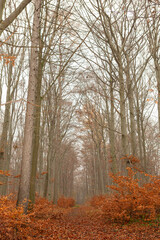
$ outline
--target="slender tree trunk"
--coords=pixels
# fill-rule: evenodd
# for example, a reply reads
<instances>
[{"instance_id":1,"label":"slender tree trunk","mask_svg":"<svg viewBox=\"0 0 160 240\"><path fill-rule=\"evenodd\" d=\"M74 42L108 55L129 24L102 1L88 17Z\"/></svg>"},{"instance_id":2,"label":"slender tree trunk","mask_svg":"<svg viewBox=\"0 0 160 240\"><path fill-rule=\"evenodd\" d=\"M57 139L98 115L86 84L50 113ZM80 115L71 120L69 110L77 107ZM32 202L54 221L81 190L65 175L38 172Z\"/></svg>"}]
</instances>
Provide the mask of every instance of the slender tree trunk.
<instances>
[{"instance_id":1,"label":"slender tree trunk","mask_svg":"<svg viewBox=\"0 0 160 240\"><path fill-rule=\"evenodd\" d=\"M8 171L9 164L8 149L9 149L8 142L9 122L10 124L10 104L6 104L5 106L5 110L3 124L1 137L0 144L0 149L1 153L0 158L0 170L4 170ZM12 69L13 67L10 62L9 70L8 81L7 91L6 102L10 101L11 99L11 92L10 94L11 89L12 73ZM1 181L5 184L0 186L2 196L3 195L5 194L4 185L5 185L7 185L7 177L5 176L1 176L0 181Z\"/></svg>"},{"instance_id":2,"label":"slender tree trunk","mask_svg":"<svg viewBox=\"0 0 160 240\"><path fill-rule=\"evenodd\" d=\"M147 164L146 149L145 138L145 134L144 125L143 116L141 116L141 125L142 137L142 141L143 155L143 166L145 170L146 172L147 170Z\"/></svg>"},{"instance_id":3,"label":"slender tree trunk","mask_svg":"<svg viewBox=\"0 0 160 240\"><path fill-rule=\"evenodd\" d=\"M154 59L156 74L157 83L158 97L158 116L159 130L159 135L160 133L160 66L157 59Z\"/></svg>"},{"instance_id":4,"label":"slender tree trunk","mask_svg":"<svg viewBox=\"0 0 160 240\"><path fill-rule=\"evenodd\" d=\"M106 104L107 114L107 118L109 130L109 135L110 149L110 153L112 161L112 165L111 169L113 173L116 173L117 171L117 163L116 159L115 144L115 124L114 107L114 99L113 86L113 82L111 78L110 83L110 113L109 111L108 100L106 96Z\"/></svg>"},{"instance_id":5,"label":"slender tree trunk","mask_svg":"<svg viewBox=\"0 0 160 240\"><path fill-rule=\"evenodd\" d=\"M27 213L29 196L30 184L31 169L32 163L32 149L33 137L34 121L35 101L36 93L36 89L38 78L38 67L39 39L40 19L41 1L42 0L36 0L35 3L35 8L33 24L32 39L32 46L30 64L30 68L29 81L27 103L26 115L25 124L24 135L23 152L22 156L21 173L20 183L18 195L17 205L22 204L24 208L24 212Z\"/></svg>"},{"instance_id":6,"label":"slender tree trunk","mask_svg":"<svg viewBox=\"0 0 160 240\"><path fill-rule=\"evenodd\" d=\"M103 194L104 192L104 186L103 171L102 163L101 150L101 144L99 141L96 145L97 151L97 156L98 170L97 168L98 174L98 194Z\"/></svg>"},{"instance_id":7,"label":"slender tree trunk","mask_svg":"<svg viewBox=\"0 0 160 240\"><path fill-rule=\"evenodd\" d=\"M121 126L121 130L122 146L122 155L124 155L128 154L128 149L127 132L126 116L125 101L125 94L124 83L123 74L123 70L121 66L119 66L119 81L120 87L119 91L120 97L120 110Z\"/></svg>"},{"instance_id":8,"label":"slender tree trunk","mask_svg":"<svg viewBox=\"0 0 160 240\"><path fill-rule=\"evenodd\" d=\"M43 148L44 148L42 139L44 135L45 129L44 131L45 123L45 119L44 117L43 122L41 128L40 136L41 136L40 144L39 148L39 152L38 165L39 173L38 188L38 192L39 196L41 196L42 198L43 194L43 179L41 174L43 171Z\"/></svg>"},{"instance_id":9,"label":"slender tree trunk","mask_svg":"<svg viewBox=\"0 0 160 240\"><path fill-rule=\"evenodd\" d=\"M2 19L0 19L1 20L0 23L0 36L4 30L10 25L23 10L31 1L32 0L23 0L15 10L10 14L8 18L6 18L3 22ZM6 1L4 0L0 0L0 2L2 9L1 7L0 14L1 18L2 18L3 11L5 4Z\"/></svg>"},{"instance_id":10,"label":"slender tree trunk","mask_svg":"<svg viewBox=\"0 0 160 240\"><path fill-rule=\"evenodd\" d=\"M48 154L47 161L47 172L45 180L44 196L46 198L50 201L51 201L52 197L52 185L51 180L53 175L52 168L53 163L52 160L52 155L53 151L51 150L50 149Z\"/></svg>"},{"instance_id":11,"label":"slender tree trunk","mask_svg":"<svg viewBox=\"0 0 160 240\"><path fill-rule=\"evenodd\" d=\"M129 108L130 118L130 122L131 138L131 145L132 155L134 155L134 157L137 153L136 135L136 128L134 116L135 116L134 105L134 94L132 84L132 80L130 78L129 68L130 68L128 56L127 57L127 61L128 63L126 73L127 84L128 94Z\"/></svg>"},{"instance_id":12,"label":"slender tree trunk","mask_svg":"<svg viewBox=\"0 0 160 240\"><path fill-rule=\"evenodd\" d=\"M47 159L47 172L45 176L44 186L44 190L43 197L46 198L47 198L48 186L49 170L49 166L48 157Z\"/></svg>"},{"instance_id":13,"label":"slender tree trunk","mask_svg":"<svg viewBox=\"0 0 160 240\"><path fill-rule=\"evenodd\" d=\"M55 163L54 164L55 158L54 154L55 148L54 143L55 143L54 139L55 135L55 116L54 114L53 118L50 123L49 134L49 144L48 148L47 163L47 172L45 180L44 197L48 198L49 201L51 201L52 195L52 190L53 186L52 179L54 176L54 171L52 171L56 168L54 167Z\"/></svg>"},{"instance_id":14,"label":"slender tree trunk","mask_svg":"<svg viewBox=\"0 0 160 240\"><path fill-rule=\"evenodd\" d=\"M113 83L111 79L110 85L110 89L111 105L111 116L110 121L111 119L110 124L110 135L111 147L112 163L112 169L113 173L116 173L118 171L117 166L116 154L115 147L115 121L114 106L114 95L113 90L114 92Z\"/></svg>"},{"instance_id":15,"label":"slender tree trunk","mask_svg":"<svg viewBox=\"0 0 160 240\"><path fill-rule=\"evenodd\" d=\"M64 79L64 73L62 72L59 78L58 79L58 90L56 102L57 103L56 110L57 110L56 119L55 138L56 136L55 147L55 160L54 173L55 171L54 178L54 188L53 201L56 203L59 197L60 193L60 187L61 189L60 181L61 175L60 177L61 169L61 157L59 156L61 141L61 119L62 101L62 86ZM61 43L61 37L63 36L60 36L59 51L60 64L59 73L60 71L61 73L63 64L62 60Z\"/></svg>"},{"instance_id":16,"label":"slender tree trunk","mask_svg":"<svg viewBox=\"0 0 160 240\"><path fill-rule=\"evenodd\" d=\"M141 130L140 115L140 109L139 105L138 92L137 88L136 86L136 91L137 105L136 109L137 123L138 138L139 153L140 160L142 161L142 137Z\"/></svg>"},{"instance_id":17,"label":"slender tree trunk","mask_svg":"<svg viewBox=\"0 0 160 240\"><path fill-rule=\"evenodd\" d=\"M159 128L158 143L158 150L159 148L158 152L158 156L160 159L160 66L157 59L155 61L156 74L157 82L158 98L158 116Z\"/></svg>"},{"instance_id":18,"label":"slender tree trunk","mask_svg":"<svg viewBox=\"0 0 160 240\"><path fill-rule=\"evenodd\" d=\"M6 0L0 0L0 24L2 22L2 18L3 12L5 6Z\"/></svg>"},{"instance_id":19,"label":"slender tree trunk","mask_svg":"<svg viewBox=\"0 0 160 240\"><path fill-rule=\"evenodd\" d=\"M8 150L7 148L8 158L6 164L6 169L4 170L9 171L10 171L10 167L11 157L13 142L13 134L12 125L12 121L10 121L10 125L8 131L9 132L8 135ZM3 195L6 195L10 193L9 188L9 179L7 176L6 181L4 186L3 184L3 188L2 191ZM12 116L9 118L12 119Z\"/></svg>"},{"instance_id":20,"label":"slender tree trunk","mask_svg":"<svg viewBox=\"0 0 160 240\"><path fill-rule=\"evenodd\" d=\"M148 39L148 47L151 54L152 58L154 62L155 71L156 75L157 84L158 98L158 124L159 128L158 139L158 158L160 158L160 68L159 59L160 43L159 45L160 39L159 31L160 29L160 18L155 16L160 13L159 12L159 6L156 4L155 3L152 7L147 9L147 5L146 7L146 11L148 19L151 15L151 23L153 24L150 24L150 21L147 21L148 33L147 35Z\"/></svg>"},{"instance_id":21,"label":"slender tree trunk","mask_svg":"<svg viewBox=\"0 0 160 240\"><path fill-rule=\"evenodd\" d=\"M32 204L36 203L35 202L36 181L37 165L38 157L39 143L40 125L41 106L41 93L42 75L43 74L42 71L43 70L42 63L42 48L40 48L39 56L38 75L38 81L36 91L36 95L35 104L38 106L35 108L34 121L34 131L32 149L32 169L31 173L30 192L30 199Z\"/></svg>"}]
</instances>

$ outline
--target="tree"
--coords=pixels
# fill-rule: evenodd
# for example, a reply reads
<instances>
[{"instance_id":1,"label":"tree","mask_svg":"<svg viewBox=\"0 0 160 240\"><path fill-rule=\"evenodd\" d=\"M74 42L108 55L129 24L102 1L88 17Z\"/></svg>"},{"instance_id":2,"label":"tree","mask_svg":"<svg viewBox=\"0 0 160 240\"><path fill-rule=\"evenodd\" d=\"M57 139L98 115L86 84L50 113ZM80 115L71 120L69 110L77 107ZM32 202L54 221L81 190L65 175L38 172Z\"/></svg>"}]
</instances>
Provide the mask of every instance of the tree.
<instances>
[{"instance_id":1,"label":"tree","mask_svg":"<svg viewBox=\"0 0 160 240\"><path fill-rule=\"evenodd\" d=\"M48 3L43 7L41 14L42 23L41 26L41 41L39 54L38 77L39 79L37 87L36 98L36 105L39 106L35 109L34 136L33 142L32 165L31 181L30 192L30 199L32 203L34 203L35 197L37 164L38 160L40 132L41 116L41 107L45 101L45 96L48 96L47 101L51 101L49 100L52 99L52 90L55 94L54 101L49 104L55 107L54 116L49 119L47 123L51 126L48 134L49 144L47 147L48 149L47 165L49 169L47 171L46 175L45 196L48 191L48 197L51 201L52 192L54 186L55 191L54 198L58 199L57 198L59 189L60 189L57 178L59 178L58 173L60 166L59 161L60 163L61 142L63 138L60 133L61 131L61 123L62 119L61 116L61 112L63 108L62 102L66 102L62 98L63 92L66 88L62 88L64 84L68 85L65 81L65 73L67 70L67 65L71 60L70 54L72 57L74 52L73 48L77 43L73 44L73 40L69 37L66 44L70 44L72 48L65 48L65 44L63 39L68 35L66 34L72 34L73 31L70 27L70 16L72 13L72 9L74 2L70 5L68 10L66 11L67 7L64 1L57 0L54 12L52 4ZM48 80L50 85L46 91L41 91L42 85L45 90L44 81L44 75L45 71L49 77L50 76ZM57 174L57 177L53 183L52 179L54 174ZM49 107L47 116L51 112L50 105ZM58 64L54 62L56 57ZM49 72L45 69L50 68ZM52 53L56 50L56 54ZM56 154L53 153L55 149ZM58 170L54 171L56 167ZM51 119L52 123L49 123ZM41 162L40 166L42 166L42 162ZM42 159L40 157L40 162Z\"/></svg>"},{"instance_id":2,"label":"tree","mask_svg":"<svg viewBox=\"0 0 160 240\"><path fill-rule=\"evenodd\" d=\"M32 169L31 173L30 190L30 198L32 205L35 201L36 178L37 166L38 159L40 132L41 109L41 99L42 101L41 93L43 74L45 70L45 66L50 52L50 48L52 43L54 40L58 26L57 25L59 13L60 5L60 1L58 0L57 2L55 11L52 16L52 20L49 22L48 18L47 13L49 13L49 7L47 3L44 10L44 19L45 19L43 28L40 29L40 46L39 50L38 67L38 80L36 88L36 94L35 103L38 107L35 108L34 117L34 132L32 150ZM45 41L46 36L48 31L51 27L52 26L54 26L53 31L49 39L48 40L51 44L48 46L46 46ZM43 11L41 14L41 23L43 16Z\"/></svg>"},{"instance_id":3,"label":"tree","mask_svg":"<svg viewBox=\"0 0 160 240\"><path fill-rule=\"evenodd\" d=\"M33 132L34 120L35 103L36 89L38 78L38 61L39 45L40 37L39 39L40 18L41 4L41 0L37 0L35 4L34 16L32 34L32 46L31 50L30 69L29 79L28 92L27 102L26 117L25 121L24 138L23 151L21 169L21 174L19 190L18 194L17 205L23 204L24 208L24 212L27 213L29 196L30 180L31 173L32 155Z\"/></svg>"},{"instance_id":4,"label":"tree","mask_svg":"<svg viewBox=\"0 0 160 240\"><path fill-rule=\"evenodd\" d=\"M153 60L154 66L154 70L155 76L157 83L157 96L158 114L158 119L159 129L158 140L159 150L160 148L160 60L159 62L160 56L160 44L159 46L160 38L159 32L160 30L159 8L159 2L157 1L151 1L151 3L146 3L146 20L147 32L148 48L151 54L151 56Z\"/></svg>"},{"instance_id":5,"label":"tree","mask_svg":"<svg viewBox=\"0 0 160 240\"><path fill-rule=\"evenodd\" d=\"M12 159L12 148L13 138L15 141L15 133L16 125L18 128L18 124L16 124L16 120L19 112L17 107L15 107L14 102L16 98L18 92L20 92L21 86L20 87L21 81L21 76L24 59L25 53L25 48L17 48L15 44L26 44L26 40L24 36L24 38L20 40L19 35L15 34L10 35L10 32L5 31L3 36L5 40L1 45L1 53L2 51L1 60L1 73L2 71L1 80L1 87L3 91L1 96L4 103L4 95L6 91L6 102L1 110L2 117L4 115L1 121L2 127L1 129L0 146L1 155L0 160L0 169L3 171L9 171L10 160ZM1 194L5 195L7 191L8 183L8 177L6 176L2 178L3 185L0 186L1 190ZM15 60L19 59L22 64L17 68ZM19 24L19 19L16 19L14 23ZM4 12L5 17L6 12ZM17 104L18 106L18 101ZM4 111L3 110L4 107Z\"/></svg>"},{"instance_id":6,"label":"tree","mask_svg":"<svg viewBox=\"0 0 160 240\"><path fill-rule=\"evenodd\" d=\"M113 1L104 2L100 0L96 1L89 1L94 10L90 12L90 6L84 1L84 7L79 14L84 22L92 32L92 37L91 34L85 43L90 53L86 56L85 51L83 51L83 55L90 65L96 76L96 80L107 95L106 108L109 110L107 115L112 116L112 123L108 117L108 124L109 126L114 123L113 119L113 107L116 113L119 113L120 120L121 144L121 156L128 154L139 155L139 150L137 146L137 139L136 134L137 128L135 106L135 94L135 86L140 83L142 78L147 72L147 67L150 60L150 54L145 51L146 43L146 36L142 30L144 22L142 16L145 16L144 3L134 4L134 1L128 1L126 2L122 1L118 3ZM111 133L115 130L112 125L110 133L110 143L114 138ZM139 59L143 53L143 65L139 63ZM95 25L90 28L95 19ZM114 10L115 9L120 9L120 11ZM112 156L114 152L112 148ZM117 99L120 104L117 104ZM84 10L86 14L83 13Z\"/></svg>"},{"instance_id":7,"label":"tree","mask_svg":"<svg viewBox=\"0 0 160 240\"><path fill-rule=\"evenodd\" d=\"M3 12L3 11L5 7L6 0L0 0L0 36L4 30L13 22L16 18L24 9L31 1L32 0L23 0L15 10L4 20L2 20Z\"/></svg>"}]
</instances>

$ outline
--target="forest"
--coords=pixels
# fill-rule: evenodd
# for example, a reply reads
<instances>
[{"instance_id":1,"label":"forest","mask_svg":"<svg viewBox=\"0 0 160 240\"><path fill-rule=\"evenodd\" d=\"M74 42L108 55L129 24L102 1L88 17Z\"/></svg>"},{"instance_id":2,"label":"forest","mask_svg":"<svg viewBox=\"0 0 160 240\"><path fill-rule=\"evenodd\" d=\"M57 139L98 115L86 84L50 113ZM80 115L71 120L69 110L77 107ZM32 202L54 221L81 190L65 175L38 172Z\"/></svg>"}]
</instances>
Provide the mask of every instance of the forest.
<instances>
[{"instance_id":1,"label":"forest","mask_svg":"<svg viewBox=\"0 0 160 240\"><path fill-rule=\"evenodd\" d=\"M0 180L0 240L43 239L50 240L54 239L121 240L160 240L160 234L160 56L160 0L16 0L0 0Z\"/></svg>"}]
</instances>

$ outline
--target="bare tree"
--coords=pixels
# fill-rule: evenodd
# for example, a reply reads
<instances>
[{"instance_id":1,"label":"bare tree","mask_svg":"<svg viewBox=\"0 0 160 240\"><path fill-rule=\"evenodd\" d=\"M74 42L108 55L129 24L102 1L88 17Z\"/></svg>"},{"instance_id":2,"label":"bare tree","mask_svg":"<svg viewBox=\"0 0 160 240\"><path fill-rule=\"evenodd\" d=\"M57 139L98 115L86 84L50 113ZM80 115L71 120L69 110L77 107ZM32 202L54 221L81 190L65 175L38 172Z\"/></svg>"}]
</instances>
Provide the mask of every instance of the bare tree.
<instances>
[{"instance_id":1,"label":"bare tree","mask_svg":"<svg viewBox=\"0 0 160 240\"><path fill-rule=\"evenodd\" d=\"M0 36L4 30L13 22L16 18L24 9L31 1L32 0L23 0L19 5L6 19L2 21L3 9L4 11L6 0L0 0Z\"/></svg>"},{"instance_id":2,"label":"bare tree","mask_svg":"<svg viewBox=\"0 0 160 240\"><path fill-rule=\"evenodd\" d=\"M29 83L28 90L27 105L26 116L24 134L24 138L23 153L22 158L21 173L20 184L19 188L17 204L23 204L24 208L24 212L27 213L29 196L30 178L31 173L32 155L33 130L34 119L35 99L36 93L36 89L38 78L38 60L39 44L39 40L40 16L41 4L41 0L37 0L35 4L34 19L33 23L32 42L30 65Z\"/></svg>"},{"instance_id":3,"label":"bare tree","mask_svg":"<svg viewBox=\"0 0 160 240\"><path fill-rule=\"evenodd\" d=\"M157 93L158 115L159 132L158 137L158 148L160 149L160 59L160 37L159 33L160 29L160 23L159 12L160 6L158 1L151 1L148 3L146 3L146 23L148 32L147 35L148 44L148 48L151 54L153 60L154 66L155 77L157 82ZM160 155L160 150L159 152Z\"/></svg>"}]
</instances>

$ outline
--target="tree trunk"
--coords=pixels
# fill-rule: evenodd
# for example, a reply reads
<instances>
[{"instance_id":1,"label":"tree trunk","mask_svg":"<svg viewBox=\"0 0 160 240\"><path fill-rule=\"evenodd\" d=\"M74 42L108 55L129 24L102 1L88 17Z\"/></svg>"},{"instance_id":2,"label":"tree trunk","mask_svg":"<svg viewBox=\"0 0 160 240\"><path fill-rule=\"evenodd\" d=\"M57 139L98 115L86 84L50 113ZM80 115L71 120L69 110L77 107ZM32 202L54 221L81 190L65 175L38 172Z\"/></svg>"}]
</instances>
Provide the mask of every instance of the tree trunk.
<instances>
[{"instance_id":1,"label":"tree trunk","mask_svg":"<svg viewBox=\"0 0 160 240\"><path fill-rule=\"evenodd\" d=\"M44 127L45 123L45 119L44 117L43 122L41 128L41 134L40 132L41 139L39 148L39 152L38 165L39 173L38 188L38 192L39 196L41 196L42 198L43 194L43 179L41 174L43 171L43 146L44 148L42 138L43 138L45 130Z\"/></svg>"},{"instance_id":2,"label":"tree trunk","mask_svg":"<svg viewBox=\"0 0 160 240\"><path fill-rule=\"evenodd\" d=\"M143 116L141 116L141 125L142 137L142 141L143 155L143 166L146 172L147 172L147 165L146 150L145 136L145 132L144 125Z\"/></svg>"},{"instance_id":3,"label":"tree trunk","mask_svg":"<svg viewBox=\"0 0 160 240\"><path fill-rule=\"evenodd\" d=\"M0 24L2 22L2 18L3 12L5 6L6 0L0 0Z\"/></svg>"},{"instance_id":4,"label":"tree trunk","mask_svg":"<svg viewBox=\"0 0 160 240\"><path fill-rule=\"evenodd\" d=\"M128 97L129 105L130 121L131 140L131 148L132 154L134 157L137 153L136 134L136 128L134 116L135 116L134 105L134 94L133 90L132 83L133 82L130 77L130 71L129 73L130 66L128 56L127 57L127 64L128 62L127 66L126 75L127 83Z\"/></svg>"},{"instance_id":5,"label":"tree trunk","mask_svg":"<svg viewBox=\"0 0 160 240\"><path fill-rule=\"evenodd\" d=\"M31 0L23 0L19 5L14 11L14 12L11 13L8 18L6 18L3 22L2 20L1 18L0 25L0 36L4 30L10 25L23 10L28 4L29 2L30 4ZM5 5L5 0L0 0L0 2L2 9L0 11L0 17L3 13L3 9Z\"/></svg>"},{"instance_id":6,"label":"tree trunk","mask_svg":"<svg viewBox=\"0 0 160 240\"><path fill-rule=\"evenodd\" d=\"M23 152L22 156L21 173L19 190L18 195L17 205L22 204L23 204L24 209L24 213L27 213L29 196L30 184L31 169L32 161L32 149L33 137L34 119L35 103L36 89L38 78L38 64L39 42L39 36L40 20L41 0L36 0L35 3L35 8L33 25L32 38L32 46L31 55L30 66L29 83L28 90L27 105L25 123L24 135Z\"/></svg>"},{"instance_id":7,"label":"tree trunk","mask_svg":"<svg viewBox=\"0 0 160 240\"><path fill-rule=\"evenodd\" d=\"M140 161L142 161L142 139L141 128L140 113L139 99L138 95L137 82L135 87L136 95L136 101L137 103L136 110L137 126L138 138L139 154Z\"/></svg>"},{"instance_id":8,"label":"tree trunk","mask_svg":"<svg viewBox=\"0 0 160 240\"><path fill-rule=\"evenodd\" d=\"M110 112L109 114L109 109L107 95L106 98L106 103L107 117L109 132L109 138L110 148L110 152L112 163L111 169L113 173L116 173L117 171L117 163L116 159L115 144L115 124L114 107L114 95L113 90L114 92L113 85L113 81L111 78L110 83Z\"/></svg>"},{"instance_id":9,"label":"tree trunk","mask_svg":"<svg viewBox=\"0 0 160 240\"><path fill-rule=\"evenodd\" d=\"M121 66L119 66L119 81L120 87L119 91L120 97L120 110L121 126L121 130L122 146L122 155L124 155L128 154L128 148L127 131L126 117L125 100L125 96L124 83L123 74L123 70Z\"/></svg>"},{"instance_id":10,"label":"tree trunk","mask_svg":"<svg viewBox=\"0 0 160 240\"><path fill-rule=\"evenodd\" d=\"M159 148L158 152L158 156L160 159L160 67L158 63L158 61L156 58L155 63L156 74L157 82L158 97L158 118L159 128L158 143L158 150Z\"/></svg>"},{"instance_id":11,"label":"tree trunk","mask_svg":"<svg viewBox=\"0 0 160 240\"><path fill-rule=\"evenodd\" d=\"M8 172L9 162L6 162L9 160L8 155L8 136L10 117L10 104L6 104L5 106L5 110L3 124L2 132L1 136L0 145L0 150L1 154L0 159L0 170L7 170ZM13 67L10 62L9 71L8 82L7 91L6 102L7 102L11 100L11 93L10 93L12 77L12 69ZM2 185L0 187L2 196L3 195L5 194L4 188L5 187L3 186L7 184L7 177L5 176L1 176L0 181L2 181L4 185Z\"/></svg>"},{"instance_id":12,"label":"tree trunk","mask_svg":"<svg viewBox=\"0 0 160 240\"><path fill-rule=\"evenodd\" d=\"M54 163L55 159L55 153L54 155L55 148L54 143L55 143L54 139L55 135L55 113L53 117L54 118L50 121L49 136L49 142L47 158L47 172L45 180L44 197L48 198L49 201L51 201L52 192L53 185L51 181L51 180L54 176L54 174L53 170L55 169Z\"/></svg>"},{"instance_id":13,"label":"tree trunk","mask_svg":"<svg viewBox=\"0 0 160 240\"><path fill-rule=\"evenodd\" d=\"M38 106L35 108L34 119L34 129L32 149L32 169L31 173L30 192L30 199L32 204L36 203L35 202L36 181L37 165L38 157L39 143L40 125L41 106L41 89L42 79L43 71L42 73L43 68L42 63L42 48L40 48L39 58L38 73L38 81L36 89L36 95L35 104Z\"/></svg>"}]
</instances>

